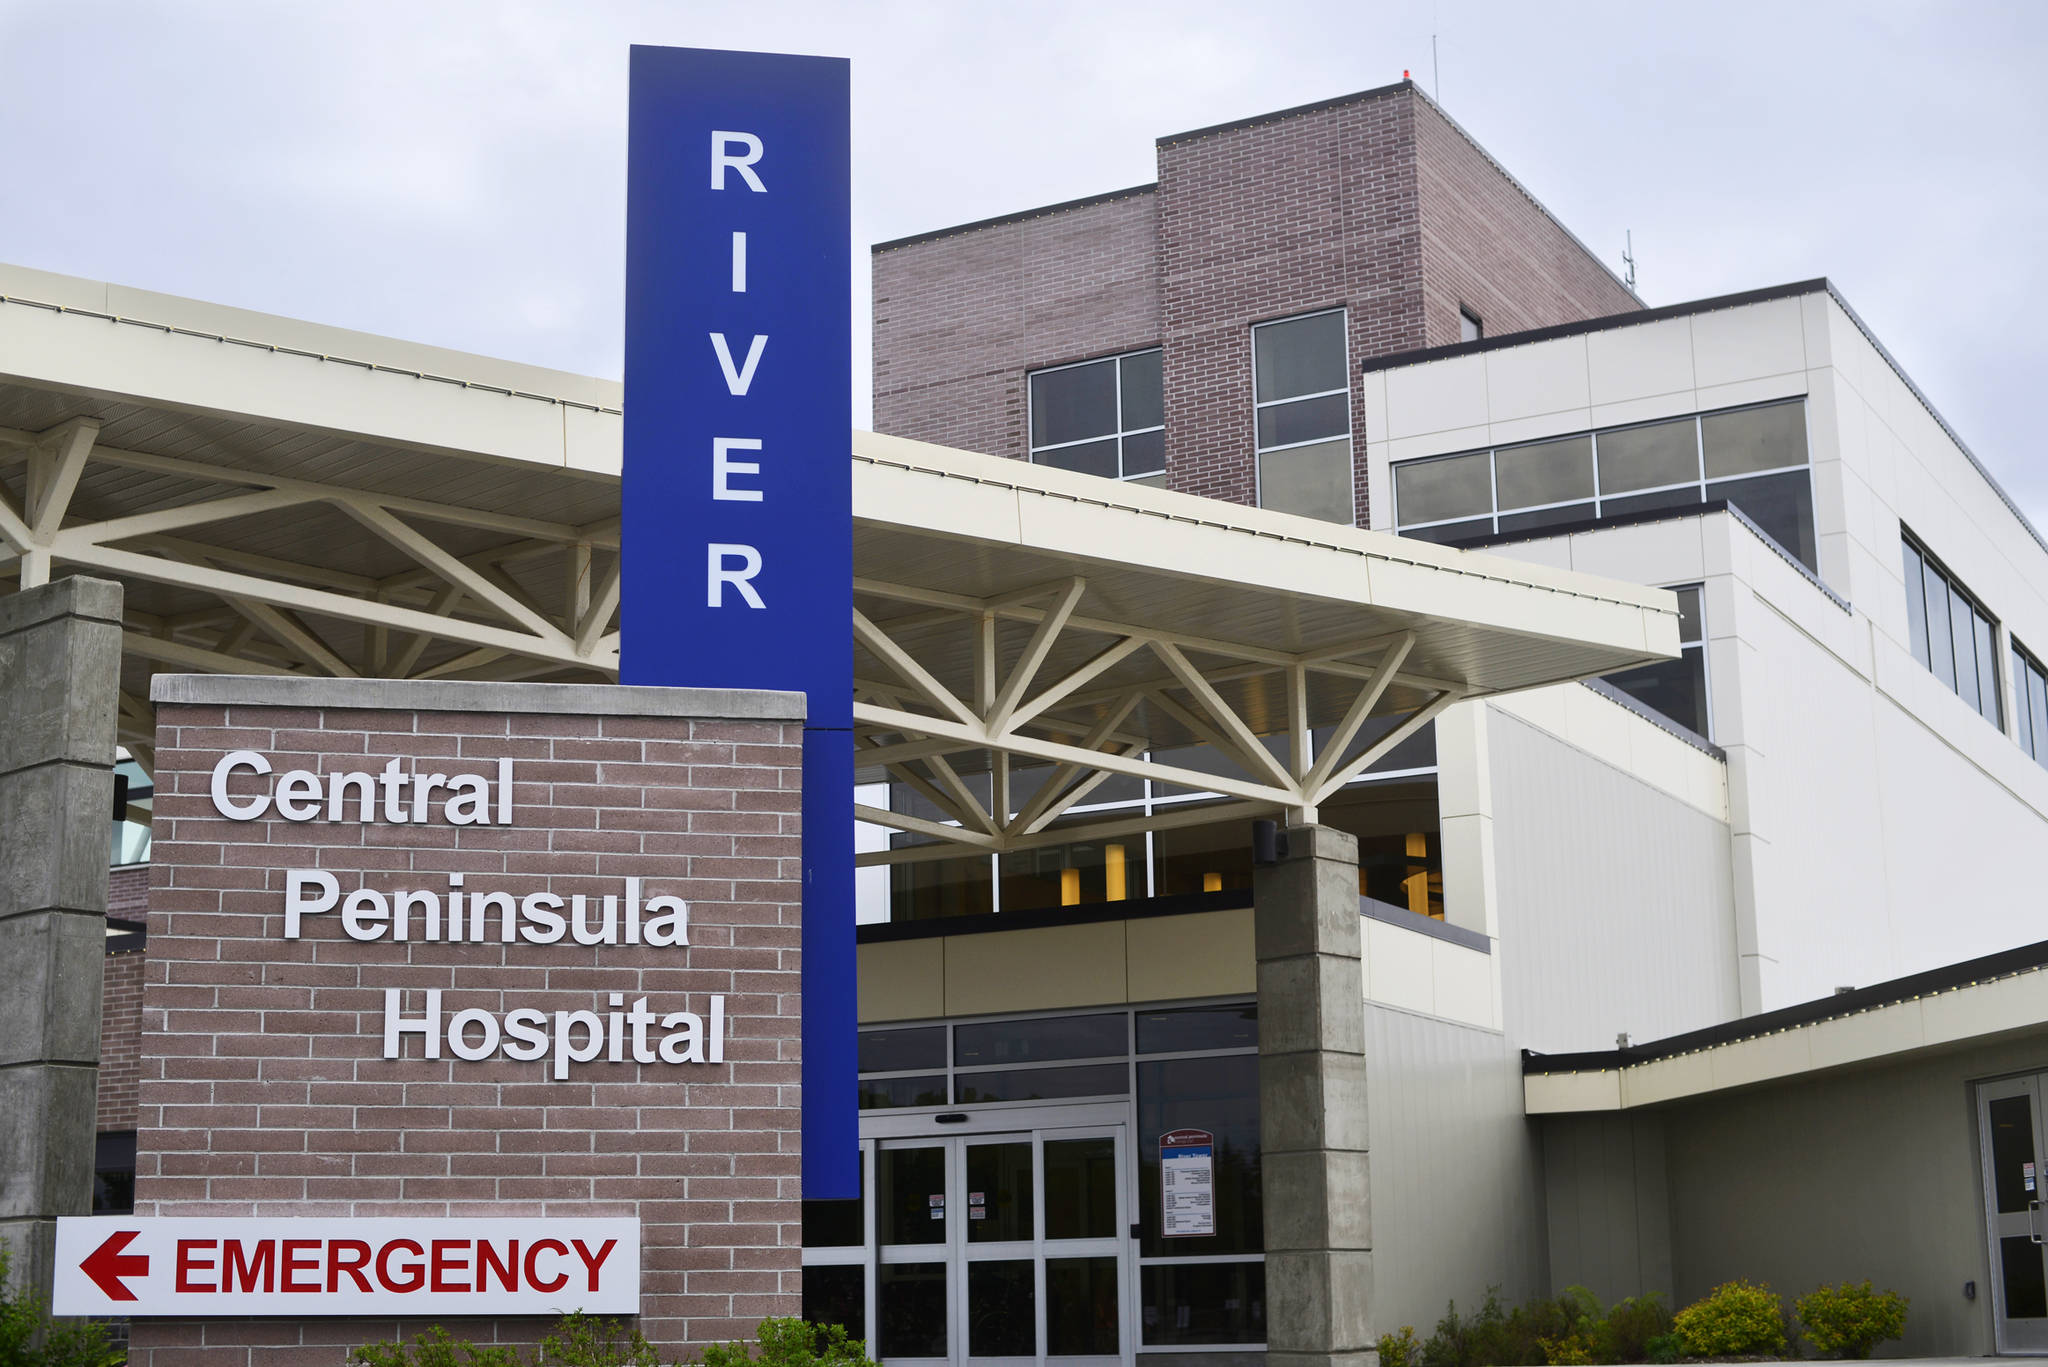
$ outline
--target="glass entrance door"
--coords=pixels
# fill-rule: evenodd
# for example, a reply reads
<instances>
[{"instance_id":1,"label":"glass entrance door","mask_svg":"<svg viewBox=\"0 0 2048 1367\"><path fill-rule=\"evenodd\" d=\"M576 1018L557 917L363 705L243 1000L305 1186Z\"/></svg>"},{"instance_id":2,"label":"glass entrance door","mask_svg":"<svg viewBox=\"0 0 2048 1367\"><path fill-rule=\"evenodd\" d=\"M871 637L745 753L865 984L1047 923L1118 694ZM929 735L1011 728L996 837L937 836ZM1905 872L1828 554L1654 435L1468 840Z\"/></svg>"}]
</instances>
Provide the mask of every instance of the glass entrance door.
<instances>
[{"instance_id":1,"label":"glass entrance door","mask_svg":"<svg viewBox=\"0 0 2048 1367\"><path fill-rule=\"evenodd\" d=\"M894 1367L1120 1367L1132 1357L1125 1125L1061 1125L1050 1114L1039 1128L874 1141L875 1239L874 1356Z\"/></svg>"},{"instance_id":2,"label":"glass entrance door","mask_svg":"<svg viewBox=\"0 0 2048 1367\"><path fill-rule=\"evenodd\" d=\"M1978 1085L1978 1105L1984 1196L1988 1231L1996 1347L2001 1353L2048 1353L2048 1220L2042 1209L2044 1179L2048 1180L2042 1106L2043 1074Z\"/></svg>"}]
</instances>

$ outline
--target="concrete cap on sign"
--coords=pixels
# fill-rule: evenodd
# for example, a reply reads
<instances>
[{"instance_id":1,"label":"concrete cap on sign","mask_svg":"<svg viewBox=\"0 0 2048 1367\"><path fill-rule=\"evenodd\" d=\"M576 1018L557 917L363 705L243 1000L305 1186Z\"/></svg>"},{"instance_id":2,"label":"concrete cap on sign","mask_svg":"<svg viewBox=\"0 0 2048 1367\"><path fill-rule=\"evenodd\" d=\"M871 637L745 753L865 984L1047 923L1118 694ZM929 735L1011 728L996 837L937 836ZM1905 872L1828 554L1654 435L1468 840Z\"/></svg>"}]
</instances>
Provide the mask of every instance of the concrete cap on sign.
<instances>
[{"instance_id":1,"label":"concrete cap on sign","mask_svg":"<svg viewBox=\"0 0 2048 1367\"><path fill-rule=\"evenodd\" d=\"M153 703L544 714L800 721L806 716L806 698L802 692L762 690L637 686L595 683L541 683L435 680L356 679L206 674L158 674L152 679L150 694Z\"/></svg>"}]
</instances>

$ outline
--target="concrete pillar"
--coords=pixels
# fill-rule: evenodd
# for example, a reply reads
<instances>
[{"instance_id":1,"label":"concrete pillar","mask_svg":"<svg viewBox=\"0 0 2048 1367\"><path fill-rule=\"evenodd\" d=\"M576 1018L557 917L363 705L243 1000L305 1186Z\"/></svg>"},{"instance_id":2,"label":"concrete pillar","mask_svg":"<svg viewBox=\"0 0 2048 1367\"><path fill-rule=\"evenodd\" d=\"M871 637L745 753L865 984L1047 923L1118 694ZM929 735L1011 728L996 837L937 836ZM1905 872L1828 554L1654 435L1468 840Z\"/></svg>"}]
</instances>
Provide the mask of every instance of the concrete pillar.
<instances>
[{"instance_id":1,"label":"concrete pillar","mask_svg":"<svg viewBox=\"0 0 2048 1367\"><path fill-rule=\"evenodd\" d=\"M56 1216L90 1214L95 1142L95 1110L121 640L121 586L101 580L70 578L0 598L0 984L0 1213L0 1242L10 1253L14 1283L46 1296L50 1287Z\"/></svg>"},{"instance_id":2,"label":"concrete pillar","mask_svg":"<svg viewBox=\"0 0 2048 1367\"><path fill-rule=\"evenodd\" d=\"M1269 1367L1369 1367L1374 1360L1370 1307L1372 1282L1358 854L1356 838L1332 828L1311 826L1286 831L1287 851L1276 864L1257 869L1254 880L1257 974L1260 1021L1260 1087Z\"/></svg>"}]
</instances>

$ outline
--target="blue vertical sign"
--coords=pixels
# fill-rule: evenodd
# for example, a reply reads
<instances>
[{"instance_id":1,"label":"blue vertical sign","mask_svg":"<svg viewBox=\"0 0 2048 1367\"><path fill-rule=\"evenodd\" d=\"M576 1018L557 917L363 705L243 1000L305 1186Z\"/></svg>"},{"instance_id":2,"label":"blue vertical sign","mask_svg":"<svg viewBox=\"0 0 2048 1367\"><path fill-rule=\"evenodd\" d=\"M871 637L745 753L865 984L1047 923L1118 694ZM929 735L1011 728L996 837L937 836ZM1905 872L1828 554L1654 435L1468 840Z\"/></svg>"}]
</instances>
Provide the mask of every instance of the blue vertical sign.
<instances>
[{"instance_id":1,"label":"blue vertical sign","mask_svg":"<svg viewBox=\"0 0 2048 1367\"><path fill-rule=\"evenodd\" d=\"M803 776L803 1190L812 1199L859 1195L855 1060L851 663L849 64L842 59L638 46L631 53L621 614L623 683L798 690L808 694Z\"/></svg>"}]
</instances>

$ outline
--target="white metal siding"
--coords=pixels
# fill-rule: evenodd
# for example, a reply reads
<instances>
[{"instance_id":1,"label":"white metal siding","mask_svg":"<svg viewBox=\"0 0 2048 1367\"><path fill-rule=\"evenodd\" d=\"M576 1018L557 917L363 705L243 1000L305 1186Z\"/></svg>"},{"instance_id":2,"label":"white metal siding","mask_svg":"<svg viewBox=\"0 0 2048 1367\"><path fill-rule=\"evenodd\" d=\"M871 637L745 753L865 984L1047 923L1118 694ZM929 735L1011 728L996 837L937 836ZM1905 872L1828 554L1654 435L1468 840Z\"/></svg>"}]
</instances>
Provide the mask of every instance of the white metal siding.
<instances>
[{"instance_id":1,"label":"white metal siding","mask_svg":"<svg viewBox=\"0 0 2048 1367\"><path fill-rule=\"evenodd\" d=\"M1519 1054L1498 1033L1367 1003L1365 1010L1374 1259L1373 1326L1382 1334L1410 1324L1425 1338L1452 1300L1469 1312L1493 1286L1509 1304L1546 1289L1542 1185L1536 1129L1523 1115Z\"/></svg>"},{"instance_id":2,"label":"white metal siding","mask_svg":"<svg viewBox=\"0 0 2048 1367\"><path fill-rule=\"evenodd\" d=\"M1494 710L1489 713L1495 849L1505 1017L1515 1045L1550 1052L1613 1048L1617 1032L1645 1041L1731 1019L1740 1013L1727 824L1528 724Z\"/></svg>"}]
</instances>

